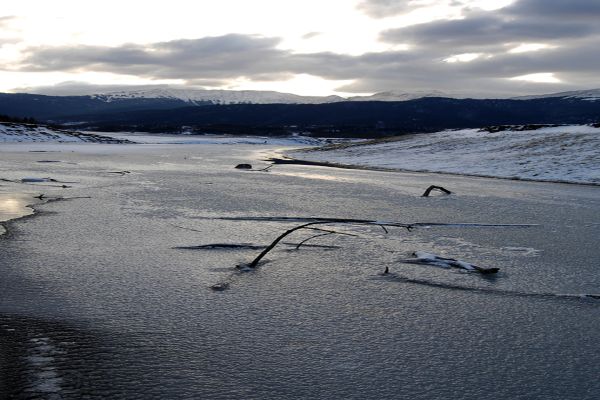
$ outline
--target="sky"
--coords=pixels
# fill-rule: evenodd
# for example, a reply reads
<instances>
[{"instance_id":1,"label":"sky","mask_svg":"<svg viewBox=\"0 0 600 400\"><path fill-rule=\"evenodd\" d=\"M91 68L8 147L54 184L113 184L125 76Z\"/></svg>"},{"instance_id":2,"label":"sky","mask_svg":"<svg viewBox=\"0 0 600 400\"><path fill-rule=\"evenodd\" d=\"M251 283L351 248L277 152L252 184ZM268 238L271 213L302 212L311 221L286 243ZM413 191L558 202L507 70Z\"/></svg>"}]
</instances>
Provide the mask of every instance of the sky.
<instances>
[{"instance_id":1,"label":"sky","mask_svg":"<svg viewBox=\"0 0 600 400\"><path fill-rule=\"evenodd\" d=\"M366 95L384 91L413 92L441 91L447 94L480 97L504 97L596 88L600 87L600 0L215 0L117 0L3 0L0 9L0 91L58 94L83 94L105 91L131 85L171 85L188 88L247 90L271 90L306 95Z\"/></svg>"}]
</instances>

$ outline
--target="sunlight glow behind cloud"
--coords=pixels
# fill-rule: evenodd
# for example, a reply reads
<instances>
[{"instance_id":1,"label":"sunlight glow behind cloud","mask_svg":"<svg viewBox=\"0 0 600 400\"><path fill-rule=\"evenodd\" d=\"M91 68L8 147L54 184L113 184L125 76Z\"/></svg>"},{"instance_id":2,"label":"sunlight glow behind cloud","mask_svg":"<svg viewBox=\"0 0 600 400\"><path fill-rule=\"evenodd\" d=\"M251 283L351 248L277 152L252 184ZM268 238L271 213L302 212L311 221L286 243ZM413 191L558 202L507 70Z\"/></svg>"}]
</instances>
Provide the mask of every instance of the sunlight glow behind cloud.
<instances>
[{"instance_id":1,"label":"sunlight glow behind cloud","mask_svg":"<svg viewBox=\"0 0 600 400\"><path fill-rule=\"evenodd\" d=\"M461 54L457 54L443 60L449 63L462 62L469 62L474 60L478 58L483 54L481 53L465 53Z\"/></svg>"},{"instance_id":2,"label":"sunlight glow behind cloud","mask_svg":"<svg viewBox=\"0 0 600 400\"><path fill-rule=\"evenodd\" d=\"M509 79L516 80L533 82L538 83L561 83L561 80L554 76L554 73L532 73L534 74L529 74L513 77Z\"/></svg>"},{"instance_id":3,"label":"sunlight glow behind cloud","mask_svg":"<svg viewBox=\"0 0 600 400\"><path fill-rule=\"evenodd\" d=\"M520 53L531 52L549 48L550 48L554 47L546 44L534 43L524 43L520 45L509 50L509 53Z\"/></svg>"}]
</instances>

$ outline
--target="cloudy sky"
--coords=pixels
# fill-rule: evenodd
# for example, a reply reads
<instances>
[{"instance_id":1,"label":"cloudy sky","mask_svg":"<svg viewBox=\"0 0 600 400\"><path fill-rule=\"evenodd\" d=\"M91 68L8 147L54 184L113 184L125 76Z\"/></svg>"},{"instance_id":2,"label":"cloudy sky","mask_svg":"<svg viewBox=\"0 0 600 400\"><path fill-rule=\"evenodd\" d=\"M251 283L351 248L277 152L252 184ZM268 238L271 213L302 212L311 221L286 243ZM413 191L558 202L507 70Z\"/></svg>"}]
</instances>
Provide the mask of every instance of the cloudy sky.
<instances>
[{"instance_id":1,"label":"cloudy sky","mask_svg":"<svg viewBox=\"0 0 600 400\"><path fill-rule=\"evenodd\" d=\"M271 90L307 95L357 95L392 90L407 92L436 90L454 94L481 96L505 96L546 93L600 87L600 0L209 0L101 0L3 0L0 9L0 91L33 91L62 94L90 91L123 85L167 84L201 88Z\"/></svg>"}]
</instances>

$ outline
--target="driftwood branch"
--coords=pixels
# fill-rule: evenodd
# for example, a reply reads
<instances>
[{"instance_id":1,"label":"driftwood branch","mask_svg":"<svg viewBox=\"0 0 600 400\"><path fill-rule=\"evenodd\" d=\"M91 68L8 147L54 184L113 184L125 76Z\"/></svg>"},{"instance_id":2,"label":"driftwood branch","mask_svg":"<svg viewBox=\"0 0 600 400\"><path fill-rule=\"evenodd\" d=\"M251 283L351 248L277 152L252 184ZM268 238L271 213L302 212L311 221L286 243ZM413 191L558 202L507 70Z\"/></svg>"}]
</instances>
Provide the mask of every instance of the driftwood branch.
<instances>
[{"instance_id":1,"label":"driftwood branch","mask_svg":"<svg viewBox=\"0 0 600 400\"><path fill-rule=\"evenodd\" d=\"M384 225L378 224L378 226L380 226L387 235L389 233L387 229Z\"/></svg>"},{"instance_id":2,"label":"driftwood branch","mask_svg":"<svg viewBox=\"0 0 600 400\"><path fill-rule=\"evenodd\" d=\"M326 218L322 220L316 220L297 226L286 231L279 236L252 261L246 267L251 269L256 267L262 258L268 253L284 238L292 233L301 229L309 229L323 231L329 234L344 234L339 232L320 228L315 228L314 225L325 224L342 224L365 225L376 225L385 229L385 226L402 227L409 229L410 225L393 222L387 222L368 220L354 219ZM311 239L315 237L324 236L326 235L317 235L308 239Z\"/></svg>"},{"instance_id":3,"label":"driftwood branch","mask_svg":"<svg viewBox=\"0 0 600 400\"><path fill-rule=\"evenodd\" d=\"M423 194L422 197L428 197L433 190L438 190L448 195L450 195L452 192L440 186L430 185Z\"/></svg>"},{"instance_id":4,"label":"driftwood branch","mask_svg":"<svg viewBox=\"0 0 600 400\"><path fill-rule=\"evenodd\" d=\"M318 231L325 232L333 234L337 234L342 235L357 237L359 235L349 233L336 231L332 230L325 229L313 227L308 227L304 229L306 229Z\"/></svg>"},{"instance_id":5,"label":"driftwood branch","mask_svg":"<svg viewBox=\"0 0 600 400\"><path fill-rule=\"evenodd\" d=\"M242 271L250 271L256 268L264 257L280 243L298 248L304 245L309 246L328 248L333 248L333 246L312 245L305 243L315 238L335 234L354 236L358 235L317 227L317 225L335 225L339 224L363 226L378 226L386 230L391 227L405 228L409 231L421 227L457 227L462 228L499 227L522 228L539 226L535 224L496 224L474 223L436 223L420 222L408 224L399 222L358 219L334 218L302 217L281 216L257 217L237 216L239 217L219 217L215 219L223 220L264 221L295 222L301 224L287 230L275 238L271 244L265 247L245 244L217 244L186 247L190 249L223 249L260 248L264 249L249 263L240 264L235 267ZM303 240L299 244L282 242L284 238L301 229L321 232ZM211 286L212 291L223 291L229 288L230 284L240 275L232 273L227 280ZM498 272L498 268L484 268L472 265L473 269L481 273L486 274ZM381 276L392 275L387 266ZM190 228L174 225L180 229L196 230ZM410 262L413 260L403 260L403 262Z\"/></svg>"},{"instance_id":6,"label":"driftwood branch","mask_svg":"<svg viewBox=\"0 0 600 400\"><path fill-rule=\"evenodd\" d=\"M318 231L323 232L323 233L315 235L312 236L303 240L296 245L296 250L298 250L302 245L311 240L315 238L326 236L334 234L350 236L356 237L359 235L349 233L341 232L333 230L319 228L313 227L306 227L303 229Z\"/></svg>"},{"instance_id":7,"label":"driftwood branch","mask_svg":"<svg viewBox=\"0 0 600 400\"><path fill-rule=\"evenodd\" d=\"M527 224L481 224L459 223L418 223L408 224L396 222L377 221L373 220L353 219L331 218L325 218L321 219L303 219L310 221L287 230L279 236L254 259L249 264L237 267L252 269L256 268L258 264L282 239L296 231L303 229L308 229L322 231L325 233L338 233L338 232L315 227L315 225L332 224L367 225L370 226L376 225L382 227L399 227L407 229L409 231L417 227L438 226L471 227L530 227L535 225ZM326 235L318 235L308 239L316 237ZM297 221L300 219L293 219Z\"/></svg>"},{"instance_id":8,"label":"driftwood branch","mask_svg":"<svg viewBox=\"0 0 600 400\"><path fill-rule=\"evenodd\" d=\"M322 221L315 221L300 225L286 231L275 239L272 243L259 254L252 262L247 265L248 268L255 268L263 257L269 252L284 238L290 234L300 229L302 229L312 225L321 224L325 223Z\"/></svg>"},{"instance_id":9,"label":"driftwood branch","mask_svg":"<svg viewBox=\"0 0 600 400\"><path fill-rule=\"evenodd\" d=\"M314 235L303 240L296 245L295 249L298 250L302 245L310 240L320 237L326 236L334 234L333 232L327 232L315 235Z\"/></svg>"},{"instance_id":10,"label":"driftwood branch","mask_svg":"<svg viewBox=\"0 0 600 400\"><path fill-rule=\"evenodd\" d=\"M263 168L259 169L258 169L255 171L269 172L270 168L271 168L275 165L273 164L269 164L269 165Z\"/></svg>"}]
</instances>

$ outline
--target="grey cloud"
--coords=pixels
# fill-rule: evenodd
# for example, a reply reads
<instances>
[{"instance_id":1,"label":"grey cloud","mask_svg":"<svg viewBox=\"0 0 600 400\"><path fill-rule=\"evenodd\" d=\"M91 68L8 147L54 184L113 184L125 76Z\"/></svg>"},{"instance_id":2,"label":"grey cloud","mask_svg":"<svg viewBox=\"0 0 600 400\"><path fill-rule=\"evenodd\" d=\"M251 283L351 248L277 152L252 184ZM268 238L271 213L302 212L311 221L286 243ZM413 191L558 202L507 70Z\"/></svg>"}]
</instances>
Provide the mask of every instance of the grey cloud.
<instances>
[{"instance_id":1,"label":"grey cloud","mask_svg":"<svg viewBox=\"0 0 600 400\"><path fill-rule=\"evenodd\" d=\"M322 34L321 32L311 32L304 34L302 37L302 39L308 40L318 36Z\"/></svg>"},{"instance_id":2,"label":"grey cloud","mask_svg":"<svg viewBox=\"0 0 600 400\"><path fill-rule=\"evenodd\" d=\"M31 71L95 71L135 75L153 79L182 79L191 86L225 86L233 79L244 78L256 81L282 80L300 72L334 80L353 80L354 83L345 87L346 91L369 92L389 90L419 90L438 89L452 93L458 90L474 93L500 94L507 93L511 95L526 94L535 89L537 93L553 91L553 87L546 84L532 84L507 80L508 77L538 72L556 72L560 77L574 83L564 90L600 86L600 79L597 75L600 63L595 46L598 41L598 36L572 40L562 46L533 53L508 54L506 46L498 45L493 48L494 57L490 59L483 57L467 63L448 63L443 61L453 50L438 44L418 46L408 51L388 51L353 56L329 52L300 54L277 48L280 39L246 35L226 35L219 37L179 40L144 45L128 44L116 47L81 46L71 47L31 48L20 70ZM588 78L586 86L577 76Z\"/></svg>"},{"instance_id":3,"label":"grey cloud","mask_svg":"<svg viewBox=\"0 0 600 400\"><path fill-rule=\"evenodd\" d=\"M135 89L137 86L127 85L105 85L91 84L86 82L74 81L66 81L53 85L47 86L19 87L11 90L16 93L28 93L60 96L79 95L89 95L101 93ZM144 89L164 88L169 87L166 85L143 85Z\"/></svg>"},{"instance_id":4,"label":"grey cloud","mask_svg":"<svg viewBox=\"0 0 600 400\"><path fill-rule=\"evenodd\" d=\"M453 6L462 6L463 2L459 0L449 0L445 1L433 0L362 0L357 6L358 9L373 18L383 18L393 16L400 14L405 14L419 8L435 5L440 5L440 3L446 3Z\"/></svg>"},{"instance_id":5,"label":"grey cloud","mask_svg":"<svg viewBox=\"0 0 600 400\"><path fill-rule=\"evenodd\" d=\"M14 38L0 38L0 47L1 47L7 44L15 44L20 42L21 40L22 39Z\"/></svg>"},{"instance_id":6,"label":"grey cloud","mask_svg":"<svg viewBox=\"0 0 600 400\"><path fill-rule=\"evenodd\" d=\"M505 8L505 11L511 14L518 15L525 14L534 15L538 17L579 18L594 18L596 19L600 17L600 1L596 0L527 0L525 1L521 0Z\"/></svg>"},{"instance_id":7,"label":"grey cloud","mask_svg":"<svg viewBox=\"0 0 600 400\"><path fill-rule=\"evenodd\" d=\"M117 47L88 46L39 47L27 49L22 70L41 71L66 70L74 71L81 70L109 70L113 72L146 76L157 78L171 78L194 79L200 75L204 78L230 78L232 73L242 71L252 74L256 71L262 73L266 68L266 72L286 72L277 67L286 52L276 49L279 39L232 34L218 37L210 37L193 40L177 40L146 45L127 44ZM271 70L264 63L273 62Z\"/></svg>"},{"instance_id":8,"label":"grey cloud","mask_svg":"<svg viewBox=\"0 0 600 400\"><path fill-rule=\"evenodd\" d=\"M557 18L549 21L537 14L533 15L519 15L513 13L515 9L494 12L476 11L468 12L463 20L443 20L384 31L381 35L382 40L389 42L406 43L428 46L451 46L460 50L471 47L477 49L504 43L512 43L540 41L556 41L592 35L600 31L600 26L594 22L581 22L575 23L571 20L564 18Z\"/></svg>"},{"instance_id":9,"label":"grey cloud","mask_svg":"<svg viewBox=\"0 0 600 400\"><path fill-rule=\"evenodd\" d=\"M6 44L12 44L20 42L22 40L15 37L9 37L0 37L0 47L1 47ZM12 16L0 16L0 28L3 28L7 26L12 21L16 19L16 17ZM3 33L6 34L6 32L0 32L0 36L3 36Z\"/></svg>"},{"instance_id":10,"label":"grey cloud","mask_svg":"<svg viewBox=\"0 0 600 400\"><path fill-rule=\"evenodd\" d=\"M597 44L600 39L600 35L585 41L580 41L576 43L571 43L560 47L533 52L521 53L507 53L495 55L491 58L484 58L475 62L462 63L461 69L469 74L481 75L512 76L522 75L539 72L549 72L569 74L598 71L600 67L600 54L597 50Z\"/></svg>"},{"instance_id":11,"label":"grey cloud","mask_svg":"<svg viewBox=\"0 0 600 400\"><path fill-rule=\"evenodd\" d=\"M0 16L0 27L1 27L5 25L16 18L15 16Z\"/></svg>"},{"instance_id":12,"label":"grey cloud","mask_svg":"<svg viewBox=\"0 0 600 400\"><path fill-rule=\"evenodd\" d=\"M412 8L409 0L363 0L358 4L357 8L373 18L381 18L406 12Z\"/></svg>"},{"instance_id":13,"label":"grey cloud","mask_svg":"<svg viewBox=\"0 0 600 400\"><path fill-rule=\"evenodd\" d=\"M136 75L154 79L183 79L193 84L204 80L213 81L223 81L238 78L245 78L257 81L288 79L294 74L304 73L331 79L358 79L362 76L376 74L380 71L400 71L412 62L429 57L425 52L414 53L400 52L371 53L358 56L345 55L328 52L304 54L299 54L277 48L279 39L237 35L224 35L226 36L156 43L142 46L129 44L116 47L82 46L48 47L29 48L20 70L25 71L97 71Z\"/></svg>"},{"instance_id":14,"label":"grey cloud","mask_svg":"<svg viewBox=\"0 0 600 400\"><path fill-rule=\"evenodd\" d=\"M600 56L597 48L600 41L600 26L597 22L600 15L600 0L519 0L506 7L493 11L485 11L478 9L463 9L463 20L442 20L385 31L381 35L382 40L393 43L406 43L412 45L412 52L429 55L401 68L403 80L422 85L428 77L437 84L430 87L444 90L446 86L463 87L477 81L481 86L481 91L539 90L549 85L505 80L509 77L543 72L554 73L568 85L587 88L600 86L600 78L593 73L600 68ZM507 52L521 43L546 43L554 47L534 52L514 53ZM440 61L450 56L463 53L483 53L484 56L469 62L446 63ZM368 78L356 84L384 86L383 80L379 83ZM416 66L421 72L415 70Z\"/></svg>"}]
</instances>

